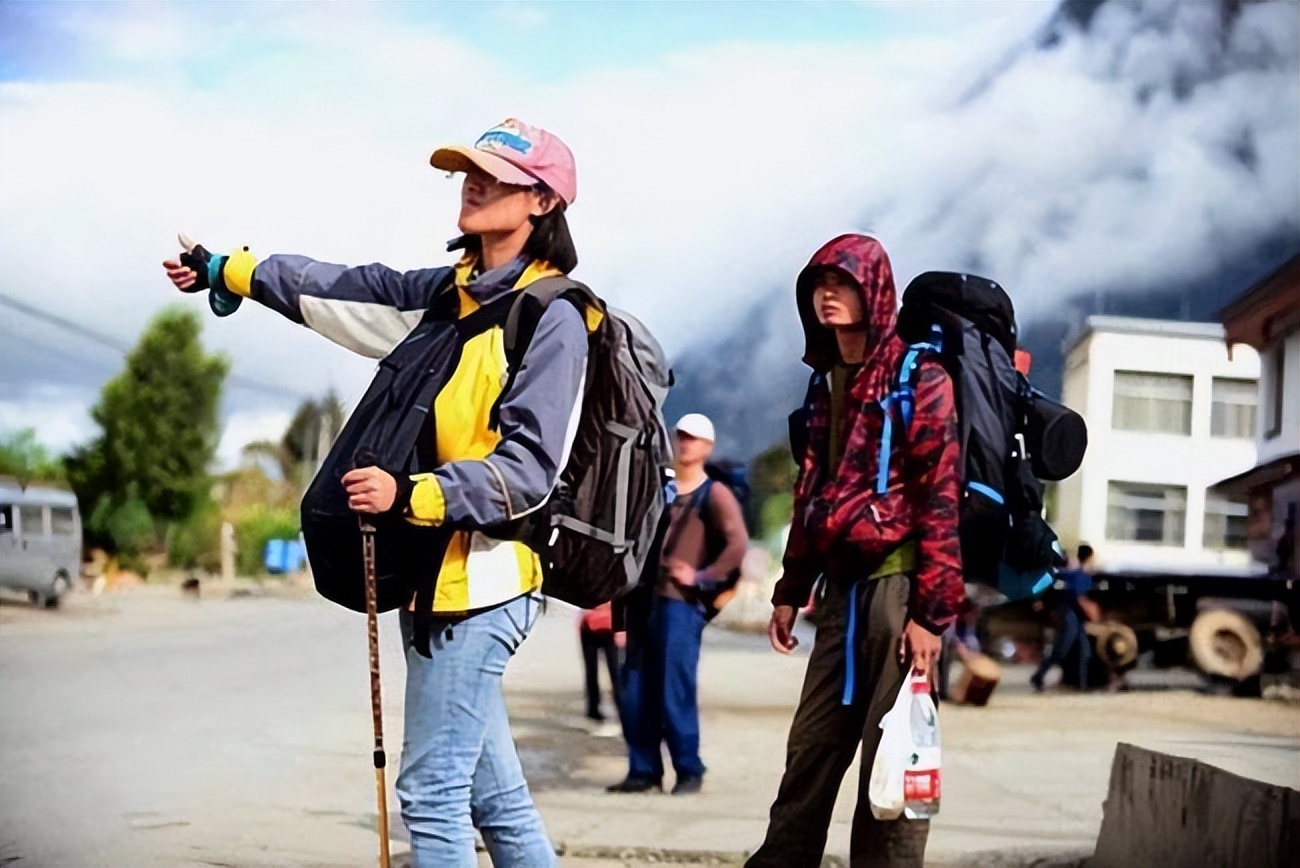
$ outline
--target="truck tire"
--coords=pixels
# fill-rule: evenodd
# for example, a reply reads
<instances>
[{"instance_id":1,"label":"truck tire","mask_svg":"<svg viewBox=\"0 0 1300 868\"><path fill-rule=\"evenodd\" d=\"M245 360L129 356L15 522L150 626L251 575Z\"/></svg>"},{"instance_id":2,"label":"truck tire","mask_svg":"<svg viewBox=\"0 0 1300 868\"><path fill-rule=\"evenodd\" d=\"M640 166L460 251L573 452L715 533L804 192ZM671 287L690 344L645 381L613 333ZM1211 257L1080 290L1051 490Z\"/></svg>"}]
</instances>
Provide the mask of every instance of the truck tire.
<instances>
[{"instance_id":1,"label":"truck tire","mask_svg":"<svg viewBox=\"0 0 1300 868\"><path fill-rule=\"evenodd\" d=\"M1139 651L1139 644L1136 632L1129 626L1114 620L1086 625L1085 631L1094 638L1094 646L1098 657L1112 672L1121 672L1130 667L1136 662Z\"/></svg>"},{"instance_id":2,"label":"truck tire","mask_svg":"<svg viewBox=\"0 0 1300 868\"><path fill-rule=\"evenodd\" d=\"M1261 670L1264 656L1262 639L1256 627L1243 614L1225 609L1214 609L1201 612L1192 623L1188 639L1191 654L1197 666L1208 674L1240 681L1258 674Z\"/></svg>"},{"instance_id":3,"label":"truck tire","mask_svg":"<svg viewBox=\"0 0 1300 868\"><path fill-rule=\"evenodd\" d=\"M62 598L71 587L70 582L65 573L61 572L56 574L49 588L43 592L33 592L33 603L47 609L54 609L59 607Z\"/></svg>"}]
</instances>

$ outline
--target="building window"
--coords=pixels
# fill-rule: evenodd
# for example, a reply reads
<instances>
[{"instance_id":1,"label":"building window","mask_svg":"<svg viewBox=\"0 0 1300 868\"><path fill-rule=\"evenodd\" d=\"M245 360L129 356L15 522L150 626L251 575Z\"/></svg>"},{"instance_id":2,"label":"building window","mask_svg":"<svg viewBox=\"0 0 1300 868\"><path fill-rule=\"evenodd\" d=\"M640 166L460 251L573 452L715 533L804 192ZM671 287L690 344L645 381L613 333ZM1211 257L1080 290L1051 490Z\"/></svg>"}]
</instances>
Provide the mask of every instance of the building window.
<instances>
[{"instance_id":1,"label":"building window","mask_svg":"<svg viewBox=\"0 0 1300 868\"><path fill-rule=\"evenodd\" d=\"M1185 545L1185 524L1187 489L1180 486L1167 486L1122 482L1110 482L1108 489L1108 504L1106 537L1111 540L1140 542L1179 547Z\"/></svg>"},{"instance_id":2,"label":"building window","mask_svg":"<svg viewBox=\"0 0 1300 868\"><path fill-rule=\"evenodd\" d=\"M1265 435L1268 440L1280 436L1284 412L1285 394L1285 342L1280 342L1272 349L1271 356L1272 367L1269 385L1269 395L1266 404Z\"/></svg>"},{"instance_id":3,"label":"building window","mask_svg":"<svg viewBox=\"0 0 1300 868\"><path fill-rule=\"evenodd\" d=\"M1257 396L1257 384L1252 380L1213 378L1212 391L1211 436L1218 438L1253 438L1255 432Z\"/></svg>"},{"instance_id":4,"label":"building window","mask_svg":"<svg viewBox=\"0 0 1300 868\"><path fill-rule=\"evenodd\" d=\"M1248 540L1247 533L1248 507L1246 503L1233 501L1207 493L1203 540L1203 546L1208 549L1246 549Z\"/></svg>"},{"instance_id":5,"label":"building window","mask_svg":"<svg viewBox=\"0 0 1300 868\"><path fill-rule=\"evenodd\" d=\"M1116 430L1169 433L1186 435L1191 433L1191 419L1193 380L1192 376L1115 371L1112 424Z\"/></svg>"}]
</instances>

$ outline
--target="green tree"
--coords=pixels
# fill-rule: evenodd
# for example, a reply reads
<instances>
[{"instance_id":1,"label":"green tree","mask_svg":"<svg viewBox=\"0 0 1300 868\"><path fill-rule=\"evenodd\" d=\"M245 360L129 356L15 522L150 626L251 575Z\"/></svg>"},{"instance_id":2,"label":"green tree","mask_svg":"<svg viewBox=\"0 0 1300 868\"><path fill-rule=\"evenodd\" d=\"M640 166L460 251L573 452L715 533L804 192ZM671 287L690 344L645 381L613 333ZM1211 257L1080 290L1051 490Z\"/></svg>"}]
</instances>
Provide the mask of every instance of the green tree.
<instances>
[{"instance_id":1,"label":"green tree","mask_svg":"<svg viewBox=\"0 0 1300 868\"><path fill-rule=\"evenodd\" d=\"M116 550L138 548L163 527L190 516L210 485L207 471L219 439L218 410L222 385L230 365L223 356L206 354L200 343L200 319L190 310L168 307L149 323L135 348L127 356L125 370L103 387L99 401L90 413L103 432L89 444L79 448L66 460L69 480L92 518L87 528L95 540Z\"/></svg>"},{"instance_id":2,"label":"green tree","mask_svg":"<svg viewBox=\"0 0 1300 868\"><path fill-rule=\"evenodd\" d=\"M46 482L57 483L66 481L66 474L62 461L52 456L48 449L37 440L34 429L26 428L13 433L0 442L0 474L15 477L23 487L33 482Z\"/></svg>"},{"instance_id":3,"label":"green tree","mask_svg":"<svg viewBox=\"0 0 1300 868\"><path fill-rule=\"evenodd\" d=\"M797 469L790 455L789 446L783 442L775 444L757 455L751 462L750 475L753 498L757 511L759 525L758 536L764 539L789 522L793 499L792 495Z\"/></svg>"}]
</instances>

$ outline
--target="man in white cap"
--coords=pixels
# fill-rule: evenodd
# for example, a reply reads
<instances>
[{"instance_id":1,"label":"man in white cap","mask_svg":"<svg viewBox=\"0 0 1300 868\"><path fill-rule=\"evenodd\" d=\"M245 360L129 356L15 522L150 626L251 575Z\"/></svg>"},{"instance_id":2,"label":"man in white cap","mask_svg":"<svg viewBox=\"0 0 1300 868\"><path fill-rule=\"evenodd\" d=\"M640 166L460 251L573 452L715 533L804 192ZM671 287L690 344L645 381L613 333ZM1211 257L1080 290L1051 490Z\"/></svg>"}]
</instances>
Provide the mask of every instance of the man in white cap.
<instances>
[{"instance_id":1,"label":"man in white cap","mask_svg":"<svg viewBox=\"0 0 1300 868\"><path fill-rule=\"evenodd\" d=\"M676 481L679 494L665 512L661 528L663 542L657 565L652 563L653 592L646 605L628 615L629 653L623 676L622 708L629 753L629 771L625 780L608 788L609 792L641 792L661 788L664 769L661 745L666 742L676 776L673 795L699 792L705 769L699 755L699 720L697 700L697 675L703 627L716 611L717 596L735 584L748 541L742 510L734 494L723 484L713 484L704 467L714 448L715 432L712 422L702 414L690 413L676 423Z\"/></svg>"}]
</instances>

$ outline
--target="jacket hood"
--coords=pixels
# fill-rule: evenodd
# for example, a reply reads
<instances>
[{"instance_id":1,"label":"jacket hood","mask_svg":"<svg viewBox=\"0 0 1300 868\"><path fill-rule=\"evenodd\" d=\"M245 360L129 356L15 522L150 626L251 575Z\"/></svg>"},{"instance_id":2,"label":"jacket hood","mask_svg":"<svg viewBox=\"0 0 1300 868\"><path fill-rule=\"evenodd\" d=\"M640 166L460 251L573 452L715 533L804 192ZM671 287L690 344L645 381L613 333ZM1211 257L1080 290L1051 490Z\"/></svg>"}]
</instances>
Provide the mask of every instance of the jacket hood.
<instances>
[{"instance_id":1,"label":"jacket hood","mask_svg":"<svg viewBox=\"0 0 1300 868\"><path fill-rule=\"evenodd\" d=\"M839 351L833 330L820 324L814 308L812 295L816 277L823 268L832 267L842 271L855 281L862 295L864 315L867 325L866 359L871 359L889 344L897 341L895 329L897 311L896 292L891 263L883 246L875 239L861 234L843 234L829 241L816 252L798 276L796 284L797 304L806 339L803 361L816 371L825 372L840 361Z\"/></svg>"}]
</instances>

